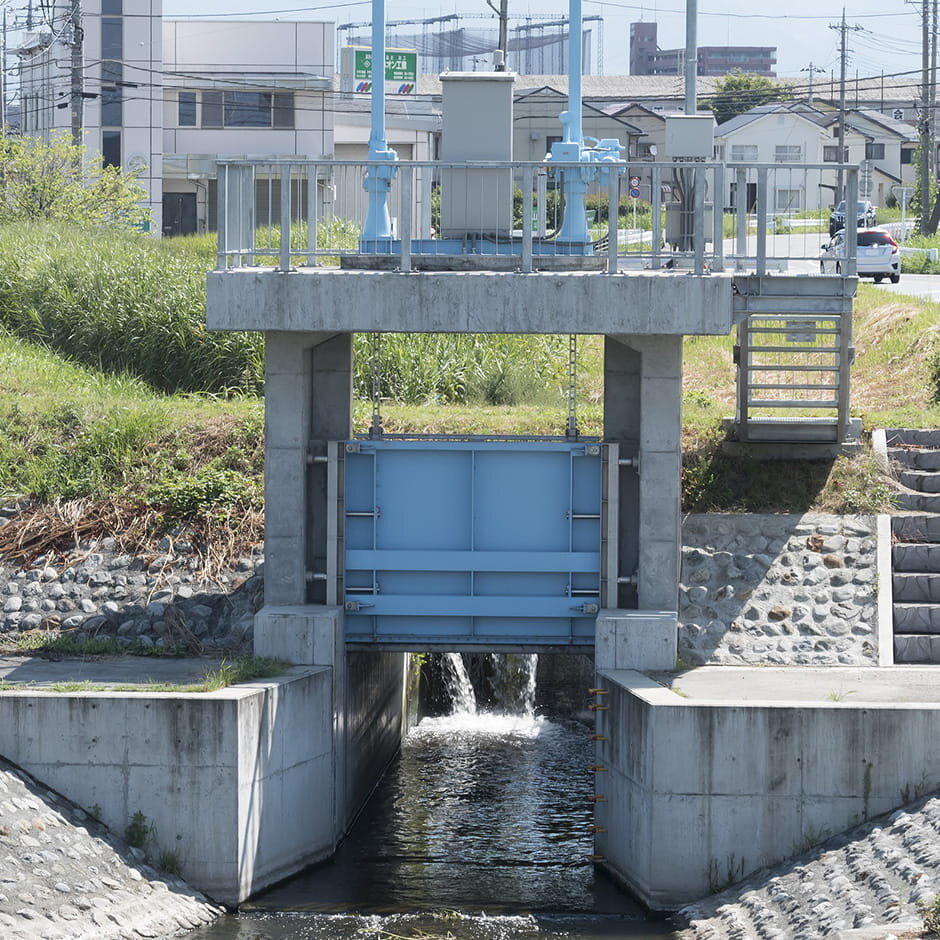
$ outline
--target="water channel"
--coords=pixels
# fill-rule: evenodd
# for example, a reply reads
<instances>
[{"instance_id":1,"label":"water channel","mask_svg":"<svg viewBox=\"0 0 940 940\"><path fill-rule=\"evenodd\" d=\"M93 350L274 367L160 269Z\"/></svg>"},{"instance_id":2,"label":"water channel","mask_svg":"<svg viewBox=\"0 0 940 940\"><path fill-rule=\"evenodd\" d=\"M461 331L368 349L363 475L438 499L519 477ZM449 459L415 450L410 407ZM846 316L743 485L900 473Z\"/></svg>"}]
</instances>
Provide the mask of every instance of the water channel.
<instances>
[{"instance_id":1,"label":"water channel","mask_svg":"<svg viewBox=\"0 0 940 940\"><path fill-rule=\"evenodd\" d=\"M648 919L639 906L596 871L591 863L592 781L593 746L588 723L569 717L534 714L534 660L517 656L511 669L499 664L495 705L480 709L459 654L446 654L443 663L453 713L424 719L405 738L399 755L334 858L252 899L236 914L190 935L195 940L319 940L429 938L445 940L597 940L616 937L659 938L672 936L669 923Z\"/></svg>"}]
</instances>

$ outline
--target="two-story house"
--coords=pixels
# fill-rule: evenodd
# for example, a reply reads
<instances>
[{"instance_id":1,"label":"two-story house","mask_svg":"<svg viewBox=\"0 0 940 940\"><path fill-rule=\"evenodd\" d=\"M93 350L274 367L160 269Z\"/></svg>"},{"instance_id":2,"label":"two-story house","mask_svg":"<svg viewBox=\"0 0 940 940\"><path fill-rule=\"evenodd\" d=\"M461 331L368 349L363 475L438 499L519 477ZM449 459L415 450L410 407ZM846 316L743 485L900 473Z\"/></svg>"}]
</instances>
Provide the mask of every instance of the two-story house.
<instances>
[{"instance_id":1,"label":"two-story house","mask_svg":"<svg viewBox=\"0 0 940 940\"><path fill-rule=\"evenodd\" d=\"M800 102L782 102L756 107L718 126L715 131L716 157L732 167L737 163L755 164L808 165L806 170L784 170L773 173L770 212L791 213L832 207L838 185L836 165L841 162L863 167L860 198L870 198L875 205L883 204L890 194L890 187L907 178L903 168L909 160L913 128L873 112L847 113L843 154L839 153L839 114L830 109L822 110ZM724 204L732 205L735 189L734 174L729 172ZM808 168L832 163L833 169ZM756 192L756 183L748 182L749 190Z\"/></svg>"}]
</instances>

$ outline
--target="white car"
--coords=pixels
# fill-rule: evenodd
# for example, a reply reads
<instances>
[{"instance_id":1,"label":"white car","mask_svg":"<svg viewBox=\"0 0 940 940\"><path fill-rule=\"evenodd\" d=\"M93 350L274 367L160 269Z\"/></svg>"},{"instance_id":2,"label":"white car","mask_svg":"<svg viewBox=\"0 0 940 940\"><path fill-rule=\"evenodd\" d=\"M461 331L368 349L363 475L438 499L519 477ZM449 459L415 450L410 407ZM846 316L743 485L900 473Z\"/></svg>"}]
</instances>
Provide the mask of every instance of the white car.
<instances>
[{"instance_id":1,"label":"white car","mask_svg":"<svg viewBox=\"0 0 940 940\"><path fill-rule=\"evenodd\" d=\"M888 276L893 284L900 281L900 258L899 245L887 230L875 228L857 230L857 276L873 277L876 283ZM834 235L828 245L823 245L820 260L820 273L825 274L830 273L841 274L845 256L845 231L841 230Z\"/></svg>"}]
</instances>

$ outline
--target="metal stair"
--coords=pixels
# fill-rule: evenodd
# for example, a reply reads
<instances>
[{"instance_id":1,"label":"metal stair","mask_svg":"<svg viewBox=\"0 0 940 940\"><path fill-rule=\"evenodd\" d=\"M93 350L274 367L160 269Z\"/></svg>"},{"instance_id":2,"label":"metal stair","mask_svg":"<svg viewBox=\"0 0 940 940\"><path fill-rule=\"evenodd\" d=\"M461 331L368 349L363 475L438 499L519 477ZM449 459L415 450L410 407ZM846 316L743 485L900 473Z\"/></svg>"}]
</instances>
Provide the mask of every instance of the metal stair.
<instances>
[{"instance_id":1,"label":"metal stair","mask_svg":"<svg viewBox=\"0 0 940 940\"><path fill-rule=\"evenodd\" d=\"M733 427L737 441L746 444L769 442L809 445L837 452L859 436L860 424L849 417L849 372L854 353L852 342L852 314L857 278L735 275L734 314L737 325L737 341L734 352L737 369L737 407Z\"/></svg>"},{"instance_id":2,"label":"metal stair","mask_svg":"<svg viewBox=\"0 0 940 940\"><path fill-rule=\"evenodd\" d=\"M892 517L892 558L894 655L896 663L940 663L940 430L888 429L886 433L887 454L892 463L898 483L898 507L910 514Z\"/></svg>"}]
</instances>

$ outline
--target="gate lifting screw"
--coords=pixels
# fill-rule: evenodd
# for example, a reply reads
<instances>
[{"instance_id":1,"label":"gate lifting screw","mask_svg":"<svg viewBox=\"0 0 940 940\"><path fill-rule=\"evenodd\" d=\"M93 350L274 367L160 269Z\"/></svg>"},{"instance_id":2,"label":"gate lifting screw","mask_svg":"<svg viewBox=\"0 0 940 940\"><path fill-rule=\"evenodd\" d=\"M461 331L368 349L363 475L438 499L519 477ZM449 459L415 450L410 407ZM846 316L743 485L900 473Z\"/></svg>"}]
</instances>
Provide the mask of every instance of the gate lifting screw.
<instances>
[{"instance_id":1,"label":"gate lifting screw","mask_svg":"<svg viewBox=\"0 0 940 940\"><path fill-rule=\"evenodd\" d=\"M590 704L587 709L595 711L609 710L609 706L600 704Z\"/></svg>"},{"instance_id":2,"label":"gate lifting screw","mask_svg":"<svg viewBox=\"0 0 940 940\"><path fill-rule=\"evenodd\" d=\"M605 772L609 770L605 765L595 764L590 766L590 770L593 772Z\"/></svg>"},{"instance_id":3,"label":"gate lifting screw","mask_svg":"<svg viewBox=\"0 0 940 940\"><path fill-rule=\"evenodd\" d=\"M605 833L609 831L605 827L594 825L588 825L588 831L592 833Z\"/></svg>"},{"instance_id":4,"label":"gate lifting screw","mask_svg":"<svg viewBox=\"0 0 940 940\"><path fill-rule=\"evenodd\" d=\"M605 695L609 694L608 690L600 688L593 688L588 690L589 694L594 695Z\"/></svg>"},{"instance_id":5,"label":"gate lifting screw","mask_svg":"<svg viewBox=\"0 0 940 940\"><path fill-rule=\"evenodd\" d=\"M595 863L604 862L606 861L606 857L601 855L591 855L587 857L589 862Z\"/></svg>"},{"instance_id":6,"label":"gate lifting screw","mask_svg":"<svg viewBox=\"0 0 940 940\"><path fill-rule=\"evenodd\" d=\"M590 740L595 741L606 741L610 739L607 736L602 734L593 734L590 736Z\"/></svg>"},{"instance_id":7,"label":"gate lifting screw","mask_svg":"<svg viewBox=\"0 0 940 940\"><path fill-rule=\"evenodd\" d=\"M603 795L596 794L589 796L586 798L588 802L597 803L604 803L608 802L607 798Z\"/></svg>"}]
</instances>

